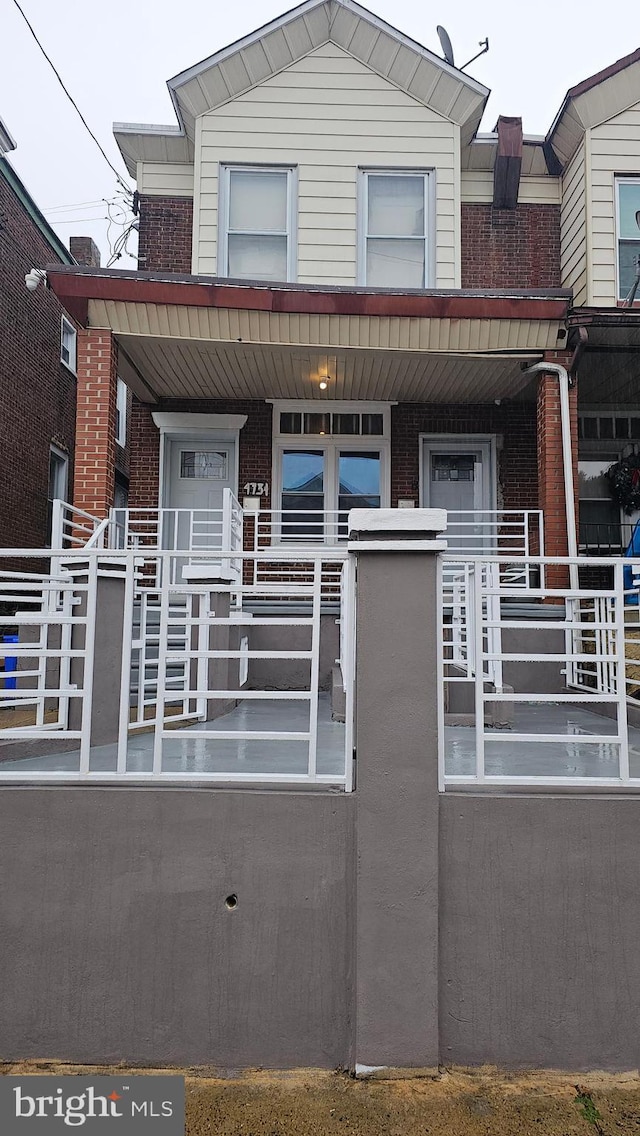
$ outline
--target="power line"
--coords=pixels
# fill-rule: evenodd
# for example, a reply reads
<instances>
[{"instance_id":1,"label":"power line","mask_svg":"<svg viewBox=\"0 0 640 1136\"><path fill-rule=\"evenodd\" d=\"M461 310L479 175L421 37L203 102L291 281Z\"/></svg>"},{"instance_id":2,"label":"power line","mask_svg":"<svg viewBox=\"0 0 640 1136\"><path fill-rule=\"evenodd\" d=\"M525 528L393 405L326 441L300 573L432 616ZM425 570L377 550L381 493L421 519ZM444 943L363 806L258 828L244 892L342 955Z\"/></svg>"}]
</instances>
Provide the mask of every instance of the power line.
<instances>
[{"instance_id":1,"label":"power line","mask_svg":"<svg viewBox=\"0 0 640 1136\"><path fill-rule=\"evenodd\" d=\"M65 94L71 103L89 134L99 149L103 157L116 177L120 186L131 196L131 190L124 181L116 168L112 163L95 134L93 132L62 79L60 74L40 41L33 27L18 0L12 1L20 13L41 52L49 64Z\"/></svg>"},{"instance_id":2,"label":"power line","mask_svg":"<svg viewBox=\"0 0 640 1136\"><path fill-rule=\"evenodd\" d=\"M61 212L68 212L75 209L101 206L105 203L106 199L102 198L93 200L73 203L46 208L42 208L42 212L46 215ZM122 198L114 197L111 201L125 200Z\"/></svg>"}]
</instances>

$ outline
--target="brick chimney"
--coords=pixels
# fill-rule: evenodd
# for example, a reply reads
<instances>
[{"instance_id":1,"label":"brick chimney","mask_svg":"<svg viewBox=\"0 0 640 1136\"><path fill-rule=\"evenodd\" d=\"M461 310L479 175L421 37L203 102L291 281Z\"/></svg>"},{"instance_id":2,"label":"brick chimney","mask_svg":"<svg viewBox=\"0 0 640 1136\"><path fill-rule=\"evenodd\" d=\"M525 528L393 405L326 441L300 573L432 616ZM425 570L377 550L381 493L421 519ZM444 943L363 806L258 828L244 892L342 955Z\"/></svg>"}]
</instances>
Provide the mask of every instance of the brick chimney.
<instances>
[{"instance_id":1,"label":"brick chimney","mask_svg":"<svg viewBox=\"0 0 640 1136\"><path fill-rule=\"evenodd\" d=\"M101 266L101 258L100 251L92 238L85 236L70 236L69 245L70 252L78 264L89 267L98 268Z\"/></svg>"}]
</instances>

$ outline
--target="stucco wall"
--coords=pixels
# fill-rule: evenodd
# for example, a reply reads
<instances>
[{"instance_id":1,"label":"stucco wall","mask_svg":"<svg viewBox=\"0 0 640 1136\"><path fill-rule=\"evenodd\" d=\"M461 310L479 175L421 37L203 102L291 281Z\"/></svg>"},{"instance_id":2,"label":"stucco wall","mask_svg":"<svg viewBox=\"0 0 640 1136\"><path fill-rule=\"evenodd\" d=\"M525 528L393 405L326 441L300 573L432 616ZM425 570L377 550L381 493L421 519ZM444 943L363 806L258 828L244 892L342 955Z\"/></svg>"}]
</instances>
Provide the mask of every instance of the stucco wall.
<instances>
[{"instance_id":1,"label":"stucco wall","mask_svg":"<svg viewBox=\"0 0 640 1136\"><path fill-rule=\"evenodd\" d=\"M92 1063L106 1061L333 1067L350 1061L352 895L354 798L323 793L193 790L5 789L1 791L2 871L0 875L0 987L0 1059L47 1057ZM237 908L229 911L224 900L237 894Z\"/></svg>"}]
</instances>

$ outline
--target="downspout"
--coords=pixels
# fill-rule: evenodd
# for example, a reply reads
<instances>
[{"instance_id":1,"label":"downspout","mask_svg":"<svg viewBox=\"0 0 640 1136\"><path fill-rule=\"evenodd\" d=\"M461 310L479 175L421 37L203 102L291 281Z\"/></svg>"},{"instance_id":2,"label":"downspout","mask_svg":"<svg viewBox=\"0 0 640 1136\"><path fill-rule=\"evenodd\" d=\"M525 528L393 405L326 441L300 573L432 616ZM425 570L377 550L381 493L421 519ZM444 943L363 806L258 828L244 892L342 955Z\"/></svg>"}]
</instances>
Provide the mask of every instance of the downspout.
<instances>
[{"instance_id":1,"label":"downspout","mask_svg":"<svg viewBox=\"0 0 640 1136\"><path fill-rule=\"evenodd\" d=\"M566 368L559 364L550 362L541 362L530 366L524 373L528 375L555 374L558 380L560 404L565 506L567 533L567 548L569 557L577 558L578 552L574 490L569 397L570 380ZM571 590L578 590L579 586L578 564L569 564L569 578Z\"/></svg>"}]
</instances>

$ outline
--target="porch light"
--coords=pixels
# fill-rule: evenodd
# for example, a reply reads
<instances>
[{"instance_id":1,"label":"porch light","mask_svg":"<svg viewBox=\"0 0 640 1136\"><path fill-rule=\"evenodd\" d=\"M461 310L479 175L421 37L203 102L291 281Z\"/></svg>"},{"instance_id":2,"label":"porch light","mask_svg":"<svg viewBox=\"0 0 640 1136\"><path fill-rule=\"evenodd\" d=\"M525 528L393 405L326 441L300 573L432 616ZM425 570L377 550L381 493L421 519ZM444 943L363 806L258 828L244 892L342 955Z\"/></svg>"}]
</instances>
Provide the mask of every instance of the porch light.
<instances>
[{"instance_id":1,"label":"porch light","mask_svg":"<svg viewBox=\"0 0 640 1136\"><path fill-rule=\"evenodd\" d=\"M319 389L323 391L327 389L328 387L329 376L321 376L319 383Z\"/></svg>"}]
</instances>

